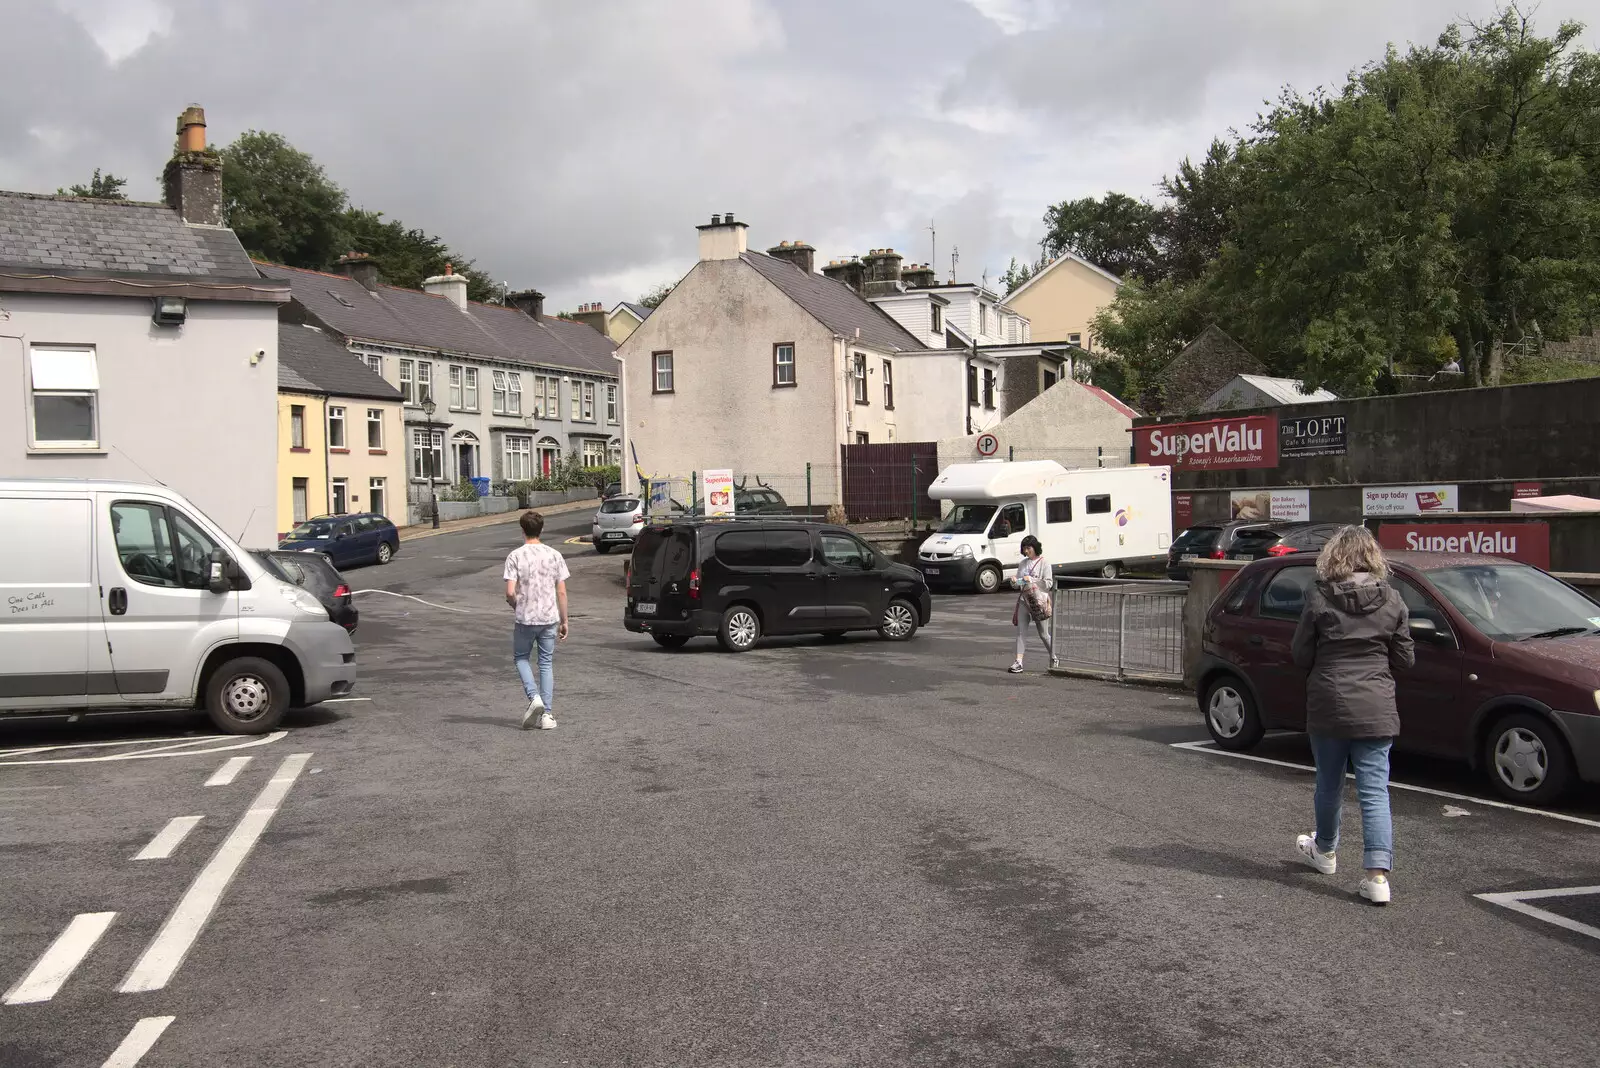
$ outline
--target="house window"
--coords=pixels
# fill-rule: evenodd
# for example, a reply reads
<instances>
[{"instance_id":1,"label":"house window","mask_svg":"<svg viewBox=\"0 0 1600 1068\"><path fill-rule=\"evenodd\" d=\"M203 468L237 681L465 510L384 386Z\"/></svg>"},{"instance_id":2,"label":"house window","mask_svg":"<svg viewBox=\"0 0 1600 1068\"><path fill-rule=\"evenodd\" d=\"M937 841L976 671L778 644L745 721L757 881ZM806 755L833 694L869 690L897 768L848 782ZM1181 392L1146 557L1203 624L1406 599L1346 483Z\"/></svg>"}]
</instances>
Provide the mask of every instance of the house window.
<instances>
[{"instance_id":1,"label":"house window","mask_svg":"<svg viewBox=\"0 0 1600 1068\"><path fill-rule=\"evenodd\" d=\"M532 437L517 435L507 435L504 443L505 463L505 479L509 481L525 481L532 478Z\"/></svg>"},{"instance_id":2,"label":"house window","mask_svg":"<svg viewBox=\"0 0 1600 1068\"><path fill-rule=\"evenodd\" d=\"M346 449L345 428L345 408L341 406L328 406L328 444L331 449Z\"/></svg>"},{"instance_id":3,"label":"house window","mask_svg":"<svg viewBox=\"0 0 1600 1068\"><path fill-rule=\"evenodd\" d=\"M433 365L425 360L417 360L417 403L421 404L433 396Z\"/></svg>"},{"instance_id":4,"label":"house window","mask_svg":"<svg viewBox=\"0 0 1600 1068\"><path fill-rule=\"evenodd\" d=\"M308 478L292 478L292 510L294 522L298 524L306 521L308 517Z\"/></svg>"},{"instance_id":5,"label":"house window","mask_svg":"<svg viewBox=\"0 0 1600 1068\"><path fill-rule=\"evenodd\" d=\"M988 306L980 301L979 332L980 335L988 335Z\"/></svg>"},{"instance_id":6,"label":"house window","mask_svg":"<svg viewBox=\"0 0 1600 1068\"><path fill-rule=\"evenodd\" d=\"M969 407L979 405L978 380L978 370L975 364L967 363L967 398Z\"/></svg>"},{"instance_id":7,"label":"house window","mask_svg":"<svg viewBox=\"0 0 1600 1068\"><path fill-rule=\"evenodd\" d=\"M558 419L560 415L559 400L559 379L553 377L537 376L534 381L535 394L534 413L541 418Z\"/></svg>"},{"instance_id":8,"label":"house window","mask_svg":"<svg viewBox=\"0 0 1600 1068\"><path fill-rule=\"evenodd\" d=\"M869 404L867 389L867 363L865 355L857 353L853 355L853 367L852 371L854 398L855 404L862 405Z\"/></svg>"},{"instance_id":9,"label":"house window","mask_svg":"<svg viewBox=\"0 0 1600 1068\"><path fill-rule=\"evenodd\" d=\"M399 359L399 387L404 399L404 403L408 405L416 405L418 401L415 385L414 361L407 359Z\"/></svg>"},{"instance_id":10,"label":"house window","mask_svg":"<svg viewBox=\"0 0 1600 1068\"><path fill-rule=\"evenodd\" d=\"M506 414L516 416L520 416L522 412L522 397L521 378L519 373L507 373L508 395Z\"/></svg>"},{"instance_id":11,"label":"house window","mask_svg":"<svg viewBox=\"0 0 1600 1068\"><path fill-rule=\"evenodd\" d=\"M1081 334L1075 332L1070 334L1069 332L1068 339L1069 344L1075 346L1081 346Z\"/></svg>"},{"instance_id":12,"label":"house window","mask_svg":"<svg viewBox=\"0 0 1600 1068\"><path fill-rule=\"evenodd\" d=\"M596 384L592 382L585 382L582 385L583 403L582 420L594 422L595 416L595 406Z\"/></svg>"},{"instance_id":13,"label":"house window","mask_svg":"<svg viewBox=\"0 0 1600 1068\"><path fill-rule=\"evenodd\" d=\"M597 467L604 466L606 462L606 447L604 441L594 440L584 440L582 447L582 462L585 467Z\"/></svg>"},{"instance_id":14,"label":"house window","mask_svg":"<svg viewBox=\"0 0 1600 1068\"><path fill-rule=\"evenodd\" d=\"M578 382L571 382L571 420L577 421L582 419L582 405L581 390Z\"/></svg>"},{"instance_id":15,"label":"house window","mask_svg":"<svg viewBox=\"0 0 1600 1068\"><path fill-rule=\"evenodd\" d=\"M418 428L413 431L412 463L411 476L417 480L433 479L437 480L443 478L443 431Z\"/></svg>"},{"instance_id":16,"label":"house window","mask_svg":"<svg viewBox=\"0 0 1600 1068\"><path fill-rule=\"evenodd\" d=\"M653 353L653 393L674 393L674 370L673 353L669 351Z\"/></svg>"},{"instance_id":17,"label":"house window","mask_svg":"<svg viewBox=\"0 0 1600 1068\"><path fill-rule=\"evenodd\" d=\"M894 404L892 363L885 359L882 364L884 400L884 410L894 410Z\"/></svg>"},{"instance_id":18,"label":"house window","mask_svg":"<svg viewBox=\"0 0 1600 1068\"><path fill-rule=\"evenodd\" d=\"M302 450L306 449L305 440L305 408L301 405L292 405L290 409L291 427L291 448Z\"/></svg>"},{"instance_id":19,"label":"house window","mask_svg":"<svg viewBox=\"0 0 1600 1068\"><path fill-rule=\"evenodd\" d=\"M504 414L506 410L508 389L507 381L505 372L496 370L492 372L493 394L493 413L498 414Z\"/></svg>"},{"instance_id":20,"label":"house window","mask_svg":"<svg viewBox=\"0 0 1600 1068\"><path fill-rule=\"evenodd\" d=\"M386 479L379 477L369 478L369 486L368 511L381 515L386 515Z\"/></svg>"},{"instance_id":21,"label":"house window","mask_svg":"<svg viewBox=\"0 0 1600 1068\"><path fill-rule=\"evenodd\" d=\"M469 411L477 411L479 407L478 382L478 370L474 368L463 368L463 407Z\"/></svg>"},{"instance_id":22,"label":"house window","mask_svg":"<svg viewBox=\"0 0 1600 1068\"><path fill-rule=\"evenodd\" d=\"M859 445L865 445L870 443L869 434L870 433L863 431L855 433L855 443Z\"/></svg>"},{"instance_id":23,"label":"house window","mask_svg":"<svg viewBox=\"0 0 1600 1068\"><path fill-rule=\"evenodd\" d=\"M449 368L449 407L453 410L459 410L463 405L462 376L462 368L452 364Z\"/></svg>"},{"instance_id":24,"label":"house window","mask_svg":"<svg viewBox=\"0 0 1600 1068\"><path fill-rule=\"evenodd\" d=\"M30 351L32 432L30 446L37 449L92 449L98 447L98 376L95 350L91 348L66 348L32 347Z\"/></svg>"},{"instance_id":25,"label":"house window","mask_svg":"<svg viewBox=\"0 0 1600 1068\"><path fill-rule=\"evenodd\" d=\"M995 410L995 371L990 368L983 368L983 404L986 409Z\"/></svg>"},{"instance_id":26,"label":"house window","mask_svg":"<svg viewBox=\"0 0 1600 1068\"><path fill-rule=\"evenodd\" d=\"M795 347L793 343L780 343L773 346L774 375L773 383L774 387L796 386Z\"/></svg>"},{"instance_id":27,"label":"house window","mask_svg":"<svg viewBox=\"0 0 1600 1068\"><path fill-rule=\"evenodd\" d=\"M618 401L618 385L608 384L606 388L606 405L607 423L614 425L619 422Z\"/></svg>"},{"instance_id":28,"label":"house window","mask_svg":"<svg viewBox=\"0 0 1600 1068\"><path fill-rule=\"evenodd\" d=\"M383 369L383 359L381 355L371 354L366 354L362 358L370 370L381 376Z\"/></svg>"},{"instance_id":29,"label":"house window","mask_svg":"<svg viewBox=\"0 0 1600 1068\"><path fill-rule=\"evenodd\" d=\"M1042 384L1044 389L1049 389L1056 383L1057 377L1055 373L1049 370L1044 370L1042 378Z\"/></svg>"},{"instance_id":30,"label":"house window","mask_svg":"<svg viewBox=\"0 0 1600 1068\"><path fill-rule=\"evenodd\" d=\"M382 450L384 446L383 423L383 410L378 408L368 408L367 413L367 437L369 450Z\"/></svg>"},{"instance_id":31,"label":"house window","mask_svg":"<svg viewBox=\"0 0 1600 1068\"><path fill-rule=\"evenodd\" d=\"M935 302L930 302L931 318L931 332L937 334L944 332L943 311L942 306Z\"/></svg>"},{"instance_id":32,"label":"house window","mask_svg":"<svg viewBox=\"0 0 1600 1068\"><path fill-rule=\"evenodd\" d=\"M346 478L334 478L331 483L332 495L332 514L341 515L348 513L348 483Z\"/></svg>"}]
</instances>

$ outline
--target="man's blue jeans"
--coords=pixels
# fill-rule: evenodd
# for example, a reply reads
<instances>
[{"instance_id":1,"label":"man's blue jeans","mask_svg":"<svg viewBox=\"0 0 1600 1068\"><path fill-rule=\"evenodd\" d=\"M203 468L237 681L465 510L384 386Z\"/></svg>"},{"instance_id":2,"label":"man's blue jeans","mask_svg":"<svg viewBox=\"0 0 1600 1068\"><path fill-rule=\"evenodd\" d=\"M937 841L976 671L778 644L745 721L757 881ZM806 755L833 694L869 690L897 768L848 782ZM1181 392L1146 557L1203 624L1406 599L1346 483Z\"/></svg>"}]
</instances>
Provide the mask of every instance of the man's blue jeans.
<instances>
[{"instance_id":1,"label":"man's blue jeans","mask_svg":"<svg viewBox=\"0 0 1600 1068\"><path fill-rule=\"evenodd\" d=\"M1339 838L1347 766L1353 766L1362 815L1363 868L1390 871L1393 864L1393 830L1388 787L1392 738L1358 739L1333 738L1311 734L1309 738L1316 765L1316 781L1314 797L1317 849L1325 853L1336 850Z\"/></svg>"},{"instance_id":2,"label":"man's blue jeans","mask_svg":"<svg viewBox=\"0 0 1600 1068\"><path fill-rule=\"evenodd\" d=\"M514 630L513 648L514 662L524 688L526 697L531 701L536 691L541 696L546 710L553 711L554 684L553 664L559 624L529 625L517 623ZM538 652L538 682L529 659L536 645Z\"/></svg>"}]
</instances>

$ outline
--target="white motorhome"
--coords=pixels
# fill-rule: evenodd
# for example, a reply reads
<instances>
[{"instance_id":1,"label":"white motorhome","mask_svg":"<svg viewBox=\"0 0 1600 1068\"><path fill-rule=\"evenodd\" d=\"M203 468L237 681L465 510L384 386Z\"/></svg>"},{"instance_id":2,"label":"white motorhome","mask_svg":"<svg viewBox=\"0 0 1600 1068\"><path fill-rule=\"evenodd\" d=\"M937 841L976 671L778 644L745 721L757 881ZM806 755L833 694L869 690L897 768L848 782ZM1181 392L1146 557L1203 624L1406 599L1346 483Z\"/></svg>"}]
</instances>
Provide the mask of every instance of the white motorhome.
<instances>
[{"instance_id":1,"label":"white motorhome","mask_svg":"<svg viewBox=\"0 0 1600 1068\"><path fill-rule=\"evenodd\" d=\"M125 482L27 479L0 481L0 718L204 707L219 730L249 735L274 729L288 708L309 705L350 692L356 680L354 646L311 593L276 578L185 497L162 487Z\"/></svg>"},{"instance_id":2,"label":"white motorhome","mask_svg":"<svg viewBox=\"0 0 1600 1068\"><path fill-rule=\"evenodd\" d=\"M1023 538L1030 534L1038 537L1044 556L1058 574L1093 573L1113 579L1132 565L1159 562L1164 568L1171 539L1171 469L1145 465L1067 470L1051 460L1014 462L994 460L952 465L939 474L929 489L929 497L953 503L940 530L926 539L919 548L918 563L930 587L994 591L1016 573Z\"/></svg>"}]
</instances>

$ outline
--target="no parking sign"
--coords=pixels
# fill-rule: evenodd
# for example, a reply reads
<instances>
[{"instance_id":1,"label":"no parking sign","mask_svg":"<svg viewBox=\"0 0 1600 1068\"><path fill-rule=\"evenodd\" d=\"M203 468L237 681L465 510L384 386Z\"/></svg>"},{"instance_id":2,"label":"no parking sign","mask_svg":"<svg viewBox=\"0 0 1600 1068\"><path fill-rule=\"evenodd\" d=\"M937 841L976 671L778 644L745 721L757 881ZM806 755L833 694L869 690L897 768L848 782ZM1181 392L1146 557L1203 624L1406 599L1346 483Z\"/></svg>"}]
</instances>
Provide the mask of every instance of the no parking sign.
<instances>
[{"instance_id":1,"label":"no parking sign","mask_svg":"<svg viewBox=\"0 0 1600 1068\"><path fill-rule=\"evenodd\" d=\"M989 433L983 433L976 439L976 449L981 456L988 457L995 455L999 451L1000 443L996 435Z\"/></svg>"}]
</instances>

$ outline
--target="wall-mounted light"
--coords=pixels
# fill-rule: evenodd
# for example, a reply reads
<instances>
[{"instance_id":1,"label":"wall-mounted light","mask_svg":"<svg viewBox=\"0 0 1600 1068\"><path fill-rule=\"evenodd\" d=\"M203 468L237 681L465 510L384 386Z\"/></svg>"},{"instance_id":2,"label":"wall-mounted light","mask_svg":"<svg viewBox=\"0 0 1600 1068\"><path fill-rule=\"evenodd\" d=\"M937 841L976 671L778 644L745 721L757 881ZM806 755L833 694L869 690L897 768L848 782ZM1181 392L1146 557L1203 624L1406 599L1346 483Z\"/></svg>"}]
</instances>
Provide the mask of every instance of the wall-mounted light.
<instances>
[{"instance_id":1,"label":"wall-mounted light","mask_svg":"<svg viewBox=\"0 0 1600 1068\"><path fill-rule=\"evenodd\" d=\"M181 326L186 320L186 298L177 296L161 296L156 298L152 320L157 326Z\"/></svg>"}]
</instances>

